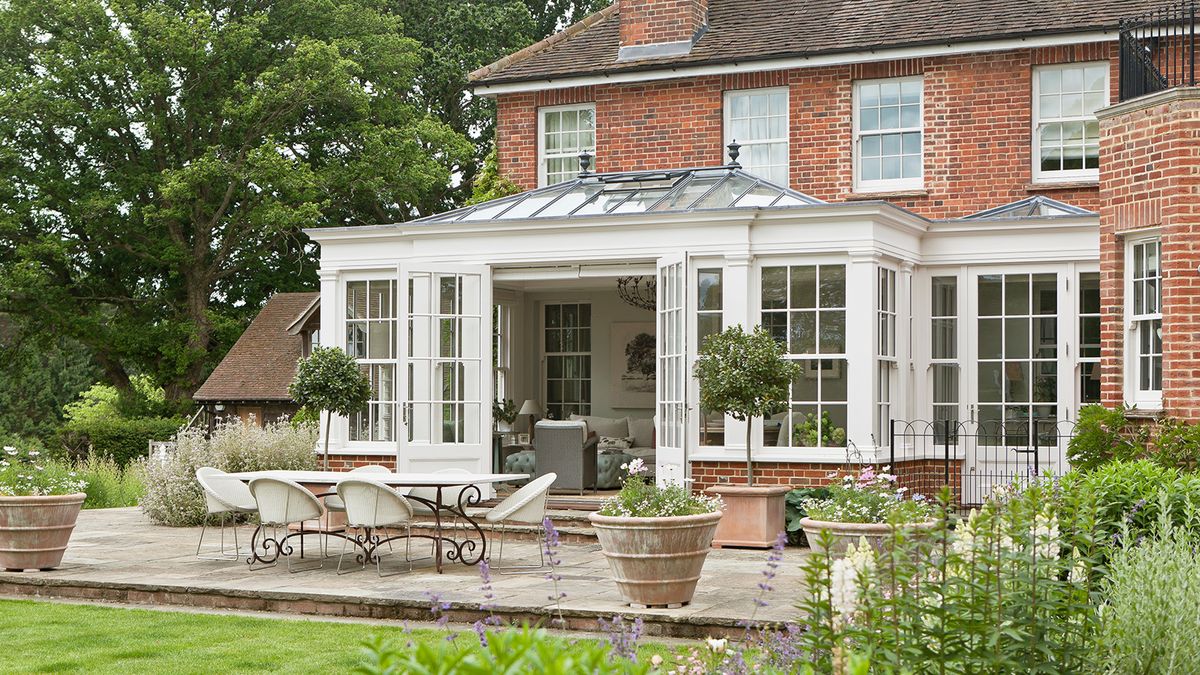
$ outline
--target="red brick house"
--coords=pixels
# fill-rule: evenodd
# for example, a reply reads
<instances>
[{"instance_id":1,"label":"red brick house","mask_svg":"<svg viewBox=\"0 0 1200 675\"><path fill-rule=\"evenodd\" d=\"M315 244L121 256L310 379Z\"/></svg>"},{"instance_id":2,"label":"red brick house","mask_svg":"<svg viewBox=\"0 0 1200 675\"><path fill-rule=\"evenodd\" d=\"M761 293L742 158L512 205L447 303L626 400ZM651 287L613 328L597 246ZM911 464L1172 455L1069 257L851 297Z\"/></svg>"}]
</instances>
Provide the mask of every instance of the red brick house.
<instances>
[{"instance_id":1,"label":"red brick house","mask_svg":"<svg viewBox=\"0 0 1200 675\"><path fill-rule=\"evenodd\" d=\"M892 436L892 420L969 424L980 430L975 451L947 450L937 468L1000 480L1018 470L1063 468L1062 440L1080 405L1098 402L1200 418L1194 303L1200 302L1196 225L1198 108L1194 72L1194 15L1190 3L1130 25L1151 6L1130 0L948 2L765 0L615 0L613 5L554 36L470 74L475 94L496 99L498 165L526 194L405 224L310 233L322 246L322 334L352 336L358 321L480 320L469 339L491 334L492 371L463 362L467 387L423 396L389 393L423 386L425 357L410 343L365 359L387 382L373 411L332 439L348 458L395 454L399 462L482 463L491 396L541 400L559 413L655 418L659 475L711 483L741 471L744 425L697 409L688 368L703 334L736 323L768 326L806 368L787 414L755 423L754 449L770 482L817 480L849 454L916 467L946 440L944 431ZM648 405L619 393L599 335L614 324L643 318L615 311L616 281L656 278L657 389ZM396 282L418 291L430 280L472 295L462 306L407 306ZM348 313L350 297L374 288L378 315ZM447 437L446 419L472 418Z\"/></svg>"}]
</instances>

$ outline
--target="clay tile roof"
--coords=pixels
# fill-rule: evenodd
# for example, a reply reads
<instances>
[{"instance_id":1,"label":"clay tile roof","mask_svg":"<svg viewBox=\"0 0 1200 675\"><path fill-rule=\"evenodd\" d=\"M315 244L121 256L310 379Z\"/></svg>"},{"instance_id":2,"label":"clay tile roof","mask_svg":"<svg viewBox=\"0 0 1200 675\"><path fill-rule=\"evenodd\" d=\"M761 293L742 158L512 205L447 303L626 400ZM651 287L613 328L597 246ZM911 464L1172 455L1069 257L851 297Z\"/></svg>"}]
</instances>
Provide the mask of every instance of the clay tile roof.
<instances>
[{"instance_id":1,"label":"clay tile roof","mask_svg":"<svg viewBox=\"0 0 1200 675\"><path fill-rule=\"evenodd\" d=\"M287 389L294 376L297 362L302 356L303 337L299 335L289 335L288 328L320 297L318 292L279 293L271 297L260 312L193 397L196 401L291 401Z\"/></svg>"},{"instance_id":2,"label":"clay tile roof","mask_svg":"<svg viewBox=\"0 0 1200 675\"><path fill-rule=\"evenodd\" d=\"M882 49L1116 29L1119 19L1136 16L1161 3L1132 0L709 0L709 29L688 54L668 58L618 62L619 32L619 7L607 9L543 41L472 73L470 79L479 84L542 80L576 76L832 54Z\"/></svg>"}]
</instances>

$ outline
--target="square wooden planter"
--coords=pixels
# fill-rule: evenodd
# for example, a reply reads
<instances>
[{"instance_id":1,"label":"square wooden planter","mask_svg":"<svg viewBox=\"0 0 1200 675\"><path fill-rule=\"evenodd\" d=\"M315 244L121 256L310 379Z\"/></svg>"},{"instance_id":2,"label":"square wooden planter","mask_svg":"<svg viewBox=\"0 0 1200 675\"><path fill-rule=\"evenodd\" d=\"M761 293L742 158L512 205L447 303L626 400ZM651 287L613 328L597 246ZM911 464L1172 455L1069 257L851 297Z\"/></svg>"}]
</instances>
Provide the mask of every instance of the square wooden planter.
<instances>
[{"instance_id":1,"label":"square wooden planter","mask_svg":"<svg viewBox=\"0 0 1200 675\"><path fill-rule=\"evenodd\" d=\"M718 485L707 488L706 493L720 496L725 504L724 515L719 524L713 542L714 547L770 548L775 543L778 533L785 530L785 496L792 488L786 485L753 486L737 485Z\"/></svg>"}]
</instances>

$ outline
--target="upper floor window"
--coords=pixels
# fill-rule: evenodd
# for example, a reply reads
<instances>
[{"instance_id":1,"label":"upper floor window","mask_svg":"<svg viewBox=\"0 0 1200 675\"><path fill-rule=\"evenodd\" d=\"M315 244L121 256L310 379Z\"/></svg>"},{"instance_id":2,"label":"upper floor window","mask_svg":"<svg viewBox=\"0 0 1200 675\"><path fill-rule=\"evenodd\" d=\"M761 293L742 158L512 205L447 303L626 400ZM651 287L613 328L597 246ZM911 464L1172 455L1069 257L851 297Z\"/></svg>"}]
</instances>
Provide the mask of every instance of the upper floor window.
<instances>
[{"instance_id":1,"label":"upper floor window","mask_svg":"<svg viewBox=\"0 0 1200 675\"><path fill-rule=\"evenodd\" d=\"M784 186L788 185L788 90L784 88L772 89L729 91L725 93L725 144L736 140L741 146L738 162L750 173Z\"/></svg>"},{"instance_id":2,"label":"upper floor window","mask_svg":"<svg viewBox=\"0 0 1200 675\"><path fill-rule=\"evenodd\" d=\"M1099 125L1094 112L1108 104L1108 83L1109 67L1107 63L1091 63L1035 68L1033 86L1034 162L1033 177L1035 181L1049 182L1061 180L1097 180L1099 176Z\"/></svg>"},{"instance_id":3,"label":"upper floor window","mask_svg":"<svg viewBox=\"0 0 1200 675\"><path fill-rule=\"evenodd\" d=\"M855 168L855 189L863 191L886 191L922 188L923 184L923 81L919 76L884 80L862 81L854 83L853 121Z\"/></svg>"},{"instance_id":4,"label":"upper floor window","mask_svg":"<svg viewBox=\"0 0 1200 675\"><path fill-rule=\"evenodd\" d=\"M543 186L556 184L576 177L580 171L579 156L584 150L595 154L595 106L590 104L544 108L540 109L539 154L539 184Z\"/></svg>"},{"instance_id":5,"label":"upper floor window","mask_svg":"<svg viewBox=\"0 0 1200 675\"><path fill-rule=\"evenodd\" d=\"M1127 269L1130 273L1127 285L1127 313L1132 341L1131 355L1126 373L1133 405L1155 408L1161 406L1163 357L1162 340L1162 313L1161 308L1162 286L1161 243L1157 237L1132 241L1128 245Z\"/></svg>"}]
</instances>

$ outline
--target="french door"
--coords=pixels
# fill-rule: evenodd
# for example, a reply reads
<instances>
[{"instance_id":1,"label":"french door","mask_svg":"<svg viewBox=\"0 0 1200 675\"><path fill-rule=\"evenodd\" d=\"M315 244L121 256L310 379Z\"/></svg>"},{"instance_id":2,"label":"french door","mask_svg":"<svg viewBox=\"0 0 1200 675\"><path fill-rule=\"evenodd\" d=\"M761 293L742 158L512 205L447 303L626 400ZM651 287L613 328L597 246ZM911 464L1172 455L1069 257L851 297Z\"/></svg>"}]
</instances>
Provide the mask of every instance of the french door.
<instances>
[{"instance_id":1,"label":"french door","mask_svg":"<svg viewBox=\"0 0 1200 675\"><path fill-rule=\"evenodd\" d=\"M967 431L970 439L963 439L964 501L978 504L995 486L1043 473L1064 471L1063 424L1073 399L1074 374L1067 356L1075 313L1066 270L1051 268L1013 268L1002 270L976 270L970 275L967 316L972 325L967 334L966 369L969 408Z\"/></svg>"},{"instance_id":2,"label":"french door","mask_svg":"<svg viewBox=\"0 0 1200 675\"><path fill-rule=\"evenodd\" d=\"M491 442L491 278L488 266L440 265L402 265L399 271L401 328L399 334L401 417L397 463L398 471L425 472L454 467L476 472L490 472Z\"/></svg>"},{"instance_id":3,"label":"french door","mask_svg":"<svg viewBox=\"0 0 1200 675\"><path fill-rule=\"evenodd\" d=\"M686 263L684 255L670 255L659 259L657 273L657 336L656 419L657 423L656 474L659 485L682 484L686 476L687 398L689 377L686 353L686 311L687 285Z\"/></svg>"}]
</instances>

